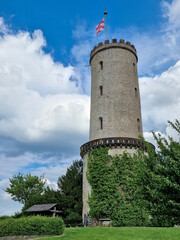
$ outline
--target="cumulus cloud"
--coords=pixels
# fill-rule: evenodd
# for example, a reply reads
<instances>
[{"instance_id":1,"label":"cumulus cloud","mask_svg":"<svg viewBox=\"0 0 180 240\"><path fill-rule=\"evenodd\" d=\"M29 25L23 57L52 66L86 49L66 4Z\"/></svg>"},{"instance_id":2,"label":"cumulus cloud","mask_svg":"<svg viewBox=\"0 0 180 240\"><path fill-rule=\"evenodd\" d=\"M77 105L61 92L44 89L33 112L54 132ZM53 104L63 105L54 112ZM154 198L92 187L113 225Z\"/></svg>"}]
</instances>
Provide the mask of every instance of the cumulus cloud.
<instances>
[{"instance_id":1,"label":"cumulus cloud","mask_svg":"<svg viewBox=\"0 0 180 240\"><path fill-rule=\"evenodd\" d=\"M142 108L144 128L145 131L150 130L166 132L167 122L168 120L173 121L176 119L180 119L180 94L179 96L180 90L180 60L176 64L163 73L159 75L157 75L153 78L149 77L144 77L140 78L140 85L142 104Z\"/></svg>"},{"instance_id":2,"label":"cumulus cloud","mask_svg":"<svg viewBox=\"0 0 180 240\"><path fill-rule=\"evenodd\" d=\"M180 18L179 14L180 8L180 1L178 0L172 0L172 2L171 3L167 1L162 1L162 6L163 14L164 18L168 21L163 25L163 29L162 30L164 33L163 39L166 41L166 47L171 50L171 55L173 55L175 59L179 58L180 46L179 48L180 42Z\"/></svg>"},{"instance_id":3,"label":"cumulus cloud","mask_svg":"<svg viewBox=\"0 0 180 240\"><path fill-rule=\"evenodd\" d=\"M3 178L5 179L0 180L0 196L1 202L0 211L0 215L10 215L14 214L14 213L19 211L20 213L20 211L23 206L23 205L19 203L12 200L11 201L11 196L2 189L6 189L4 188L8 187L9 183L9 179L7 178Z\"/></svg>"},{"instance_id":4,"label":"cumulus cloud","mask_svg":"<svg viewBox=\"0 0 180 240\"><path fill-rule=\"evenodd\" d=\"M44 175L46 181L46 185L50 187L50 188L57 189L57 181L59 177L66 174L66 172L67 168L71 166L72 162L75 158L74 159L70 159L67 161L66 159L66 163L56 164L49 164L49 166L47 167L44 166L36 168L37 169L32 169L31 172L34 175L39 175L37 176ZM78 156L77 160L79 158Z\"/></svg>"},{"instance_id":5,"label":"cumulus cloud","mask_svg":"<svg viewBox=\"0 0 180 240\"><path fill-rule=\"evenodd\" d=\"M19 32L15 34L9 33L4 33L0 38L0 50L1 52L0 59L0 133L1 137L11 138L19 142L39 144L52 145L61 148L64 140L73 145L78 142L79 143L86 138L88 133L89 103L89 96L84 95L82 90L80 77L72 66L65 67L60 63L54 62L51 56L43 51L46 42L40 30L36 30L32 35L27 32ZM2 23L0 26L4 32L5 25Z\"/></svg>"},{"instance_id":6,"label":"cumulus cloud","mask_svg":"<svg viewBox=\"0 0 180 240\"><path fill-rule=\"evenodd\" d=\"M156 142L153 136L152 132L144 132L144 136L145 140L151 143L155 146L156 150L158 150L158 147ZM161 134L163 133L157 131L155 132L154 132L157 137L160 133L161 137L166 138L167 138L167 135L165 134Z\"/></svg>"},{"instance_id":7,"label":"cumulus cloud","mask_svg":"<svg viewBox=\"0 0 180 240\"><path fill-rule=\"evenodd\" d=\"M170 27L168 28L172 28L176 29L180 28L180 19L179 15L180 7L180 1L178 0L172 0L172 2L171 3L167 1L162 1L162 4L164 13L164 17L167 18L168 18L168 23L169 21Z\"/></svg>"}]
</instances>

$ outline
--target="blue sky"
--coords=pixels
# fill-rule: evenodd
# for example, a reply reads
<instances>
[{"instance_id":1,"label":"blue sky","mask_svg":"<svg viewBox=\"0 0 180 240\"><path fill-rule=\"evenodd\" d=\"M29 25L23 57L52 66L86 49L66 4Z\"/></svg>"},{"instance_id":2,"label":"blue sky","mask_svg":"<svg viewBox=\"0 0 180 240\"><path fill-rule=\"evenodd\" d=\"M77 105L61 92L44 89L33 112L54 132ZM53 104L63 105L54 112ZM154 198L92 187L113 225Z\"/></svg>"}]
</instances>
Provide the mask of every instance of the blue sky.
<instances>
[{"instance_id":1,"label":"blue sky","mask_svg":"<svg viewBox=\"0 0 180 240\"><path fill-rule=\"evenodd\" d=\"M13 213L20 210L22 206L10 199L12 198L2 190L10 184L8 179L19 172L40 175L44 174L47 184L51 187L56 188L57 178L66 172L67 167L71 165L72 161L79 158L79 147L88 140L89 128L90 93L91 84L90 67L85 67L88 63L91 49L99 42L105 40L105 33L101 32L97 38L95 27L103 18L104 6L107 10L108 38L124 39L133 43L137 50L139 60L138 65L144 135L147 140L153 142L151 131L161 132L165 137L169 134L176 137L175 133L167 126L167 120L180 119L180 13L180 0L114 1L87 1L31 0L1 0L0 11L0 120L0 215Z\"/></svg>"},{"instance_id":2,"label":"blue sky","mask_svg":"<svg viewBox=\"0 0 180 240\"><path fill-rule=\"evenodd\" d=\"M128 0L126 1L93 1L89 2L83 1L60 1L56 0L48 1L40 0L36 1L32 0L25 1L21 0L11 1L1 0L1 4L0 15L5 19L7 24L9 24L14 31L22 30L32 32L36 29L41 29L47 42L47 46L44 50L51 53L55 60L56 61L60 61L68 65L70 61L70 51L72 47L78 40L74 37L73 32L80 25L86 26L86 30L89 30L96 26L98 22L102 20L104 9L106 7L108 14L107 18L108 22L108 29L113 32L120 28L123 31L119 33L119 37L126 37L126 29L136 27L139 33L146 31L154 32L154 34L159 31L164 21L162 17L162 8L161 10L162 1L155 0L137 1ZM111 38L113 35L110 33L107 35ZM91 34L95 36L95 31Z\"/></svg>"},{"instance_id":3,"label":"blue sky","mask_svg":"<svg viewBox=\"0 0 180 240\"><path fill-rule=\"evenodd\" d=\"M154 0L138 1L127 0L126 2L122 1L88 1L62 1L54 0L50 1L38 0L39 1L31 0L24 1L22 0L11 1L1 0L1 7L0 12L1 16L5 18L7 23L11 24L14 30L27 30L32 32L36 29L40 29L42 30L50 48L59 51L63 45L66 49L70 49L74 41L72 34L72 30L79 24L86 22L87 26L91 28L96 25L99 20L101 20L105 5L108 12L108 24L112 29L116 29L117 27L126 28L130 26L138 27L143 32L144 28L149 29L158 28L161 20L161 11L160 7L161 1ZM57 61L60 55L56 53ZM158 22L155 26L154 22Z\"/></svg>"}]
</instances>

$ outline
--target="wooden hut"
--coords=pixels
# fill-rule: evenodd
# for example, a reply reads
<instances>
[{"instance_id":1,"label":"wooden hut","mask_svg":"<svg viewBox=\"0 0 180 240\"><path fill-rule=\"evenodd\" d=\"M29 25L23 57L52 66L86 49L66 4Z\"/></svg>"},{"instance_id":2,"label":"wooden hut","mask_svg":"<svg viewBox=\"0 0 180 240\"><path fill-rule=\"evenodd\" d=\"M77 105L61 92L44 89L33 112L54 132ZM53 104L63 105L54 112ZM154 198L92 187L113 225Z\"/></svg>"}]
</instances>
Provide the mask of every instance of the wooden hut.
<instances>
[{"instance_id":1,"label":"wooden hut","mask_svg":"<svg viewBox=\"0 0 180 240\"><path fill-rule=\"evenodd\" d=\"M62 211L60 209L59 205L56 203L52 204L44 204L34 205L24 211L27 212L33 215L36 215L49 216L53 217L61 215Z\"/></svg>"}]
</instances>

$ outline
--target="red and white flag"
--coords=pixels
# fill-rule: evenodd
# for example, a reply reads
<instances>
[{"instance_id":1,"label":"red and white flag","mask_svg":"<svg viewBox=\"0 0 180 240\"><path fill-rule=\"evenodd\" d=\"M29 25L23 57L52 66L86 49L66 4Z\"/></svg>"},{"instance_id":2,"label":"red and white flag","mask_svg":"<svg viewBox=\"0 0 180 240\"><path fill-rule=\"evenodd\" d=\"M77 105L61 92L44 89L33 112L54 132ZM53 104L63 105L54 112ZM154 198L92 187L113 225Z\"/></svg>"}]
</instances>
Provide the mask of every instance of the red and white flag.
<instances>
[{"instance_id":1,"label":"red and white flag","mask_svg":"<svg viewBox=\"0 0 180 240\"><path fill-rule=\"evenodd\" d=\"M103 19L96 27L96 34L97 36L99 32L103 31L105 27L104 24L104 17Z\"/></svg>"}]
</instances>

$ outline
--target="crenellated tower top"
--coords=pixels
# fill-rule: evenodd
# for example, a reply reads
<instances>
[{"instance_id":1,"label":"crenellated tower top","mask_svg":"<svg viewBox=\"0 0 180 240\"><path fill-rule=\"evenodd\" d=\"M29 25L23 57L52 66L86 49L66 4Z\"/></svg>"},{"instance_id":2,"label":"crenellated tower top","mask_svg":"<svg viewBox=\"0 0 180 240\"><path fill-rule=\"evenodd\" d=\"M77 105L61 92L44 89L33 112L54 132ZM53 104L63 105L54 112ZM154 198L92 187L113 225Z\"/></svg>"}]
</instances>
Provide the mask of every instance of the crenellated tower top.
<instances>
[{"instance_id":1,"label":"crenellated tower top","mask_svg":"<svg viewBox=\"0 0 180 240\"><path fill-rule=\"evenodd\" d=\"M124 39L120 39L119 43L117 40L118 39L112 39L112 42L108 41L110 40L105 40L103 45L103 42L99 42L98 45L99 46L94 46L93 50L91 50L90 59L90 63L91 65L91 61L95 54L99 53L100 51L105 50L111 48L118 48L125 49L133 53L135 56L137 60L138 63L138 59L135 46L128 41L124 42L126 41Z\"/></svg>"}]
</instances>

